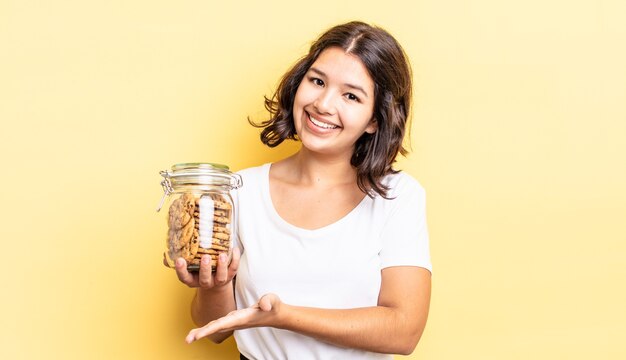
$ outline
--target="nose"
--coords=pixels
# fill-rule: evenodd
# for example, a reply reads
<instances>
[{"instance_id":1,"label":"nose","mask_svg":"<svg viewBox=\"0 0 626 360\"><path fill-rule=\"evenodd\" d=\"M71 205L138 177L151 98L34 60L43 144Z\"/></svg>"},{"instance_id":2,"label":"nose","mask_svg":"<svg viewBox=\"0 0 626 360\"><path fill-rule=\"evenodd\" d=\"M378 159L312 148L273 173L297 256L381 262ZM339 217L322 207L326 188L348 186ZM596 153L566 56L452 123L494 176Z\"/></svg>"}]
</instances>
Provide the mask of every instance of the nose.
<instances>
[{"instance_id":1,"label":"nose","mask_svg":"<svg viewBox=\"0 0 626 360\"><path fill-rule=\"evenodd\" d=\"M330 90L324 90L326 91L321 91L318 95L313 104L315 110L321 114L326 114L333 115L335 112L334 100L334 96Z\"/></svg>"}]
</instances>

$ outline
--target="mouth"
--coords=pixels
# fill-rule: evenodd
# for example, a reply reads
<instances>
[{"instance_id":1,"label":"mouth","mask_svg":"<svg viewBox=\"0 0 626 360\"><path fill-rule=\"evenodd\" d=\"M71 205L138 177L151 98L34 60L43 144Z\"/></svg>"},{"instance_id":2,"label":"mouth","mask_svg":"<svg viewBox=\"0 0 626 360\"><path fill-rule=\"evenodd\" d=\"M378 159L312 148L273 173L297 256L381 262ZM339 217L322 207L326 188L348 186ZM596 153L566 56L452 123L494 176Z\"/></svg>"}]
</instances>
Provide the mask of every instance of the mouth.
<instances>
[{"instance_id":1,"label":"mouth","mask_svg":"<svg viewBox=\"0 0 626 360\"><path fill-rule=\"evenodd\" d=\"M335 129L339 128L339 126L325 122L322 121L315 118L309 113L307 113L309 119L312 124L319 128L329 130Z\"/></svg>"}]
</instances>

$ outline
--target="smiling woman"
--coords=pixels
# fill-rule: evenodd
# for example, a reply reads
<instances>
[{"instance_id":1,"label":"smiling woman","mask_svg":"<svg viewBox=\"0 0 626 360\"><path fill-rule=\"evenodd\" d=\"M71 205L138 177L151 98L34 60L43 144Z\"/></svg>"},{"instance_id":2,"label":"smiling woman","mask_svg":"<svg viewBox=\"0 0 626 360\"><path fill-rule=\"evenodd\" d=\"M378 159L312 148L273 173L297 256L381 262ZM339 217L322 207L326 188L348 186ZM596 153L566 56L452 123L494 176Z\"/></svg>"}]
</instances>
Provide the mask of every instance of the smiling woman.
<instances>
[{"instance_id":1,"label":"smiling woman","mask_svg":"<svg viewBox=\"0 0 626 360\"><path fill-rule=\"evenodd\" d=\"M178 278L189 286L198 288L192 304L192 318L201 328L192 330L187 338L188 343L206 336L218 343L233 334L243 359L390 359L392 353L409 354L416 347L425 326L430 302L430 261L424 190L416 180L392 168L398 153L406 153L402 146L411 98L411 77L405 54L393 37L383 30L358 21L332 27L314 43L308 55L301 59L284 76L275 94L265 102L271 118L256 126L262 127L261 140L272 148L287 139L299 140L302 144L298 152L280 161L240 171L245 186L233 195L239 214L236 225L238 238L231 262L219 256L216 272L212 272L209 257L203 258L198 274L188 272L185 259L177 259L175 264Z\"/></svg>"},{"instance_id":2,"label":"smiling woman","mask_svg":"<svg viewBox=\"0 0 626 360\"><path fill-rule=\"evenodd\" d=\"M260 138L267 146L275 147L287 139L298 139L294 122L294 98L306 74L310 72L319 76L319 69L313 66L323 51L342 49L347 57L360 60L351 63L359 70L364 69L368 76L359 78L358 83L372 81L374 87L371 91L373 106L372 120L377 123L377 131L371 136L367 134L356 141L350 162L357 170L357 183L360 189L367 193L372 191L385 196L385 185L379 181L382 177L393 171L391 167L398 153L406 156L407 150L402 146L412 99L411 71L408 60L402 48L394 38L384 30L358 22L338 26L322 35L311 47L308 54L296 63L284 76L273 96L265 99L265 105L272 117L258 126L264 128ZM346 86L353 89L357 84L347 83ZM320 80L314 79L319 85Z\"/></svg>"},{"instance_id":3,"label":"smiling woman","mask_svg":"<svg viewBox=\"0 0 626 360\"><path fill-rule=\"evenodd\" d=\"M297 134L304 147L322 154L342 156L349 162L353 152L354 144L365 133L371 135L376 131L377 123L373 116L374 94L374 84L365 67L358 58L337 47L332 47L323 51L306 74L296 93L294 101L294 123Z\"/></svg>"}]
</instances>

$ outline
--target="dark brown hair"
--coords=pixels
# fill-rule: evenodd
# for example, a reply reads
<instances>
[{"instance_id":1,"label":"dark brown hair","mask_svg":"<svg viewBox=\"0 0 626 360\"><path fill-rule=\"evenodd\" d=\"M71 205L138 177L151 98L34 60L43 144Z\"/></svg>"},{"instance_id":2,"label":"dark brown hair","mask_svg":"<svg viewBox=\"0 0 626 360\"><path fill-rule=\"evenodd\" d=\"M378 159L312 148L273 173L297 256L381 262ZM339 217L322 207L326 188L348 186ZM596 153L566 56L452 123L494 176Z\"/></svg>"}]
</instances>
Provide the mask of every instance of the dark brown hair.
<instances>
[{"instance_id":1,"label":"dark brown hair","mask_svg":"<svg viewBox=\"0 0 626 360\"><path fill-rule=\"evenodd\" d=\"M375 97L373 117L377 123L377 130L372 134L365 133L357 140L351 160L351 165L355 167L357 172L357 184L362 191L370 196L374 196L374 192L386 198L388 187L381 182L385 175L398 172L392 168L398 153L404 155L408 153L402 144L410 109L412 88L411 73L407 57L398 42L386 30L355 21L333 27L320 36L311 46L308 54L299 60L283 77L276 91L271 98L265 97L265 108L270 112L270 119L259 124L249 123L263 129L260 136L263 143L270 147L275 147L287 139L298 140L293 117L293 105L296 92L305 74L323 51L330 47L338 47L360 59L373 80Z\"/></svg>"}]
</instances>

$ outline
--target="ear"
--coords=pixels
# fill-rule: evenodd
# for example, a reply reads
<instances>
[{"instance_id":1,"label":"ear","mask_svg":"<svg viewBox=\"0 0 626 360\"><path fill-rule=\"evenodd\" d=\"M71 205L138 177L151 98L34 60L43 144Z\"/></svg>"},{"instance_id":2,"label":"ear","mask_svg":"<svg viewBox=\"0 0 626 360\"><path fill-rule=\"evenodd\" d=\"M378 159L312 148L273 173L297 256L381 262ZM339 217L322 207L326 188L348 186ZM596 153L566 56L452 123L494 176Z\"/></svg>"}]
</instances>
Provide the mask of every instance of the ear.
<instances>
[{"instance_id":1,"label":"ear","mask_svg":"<svg viewBox=\"0 0 626 360\"><path fill-rule=\"evenodd\" d=\"M378 127L378 124L375 118L372 118L370 122L367 127L366 126L365 132L369 134L373 134L377 131Z\"/></svg>"}]
</instances>

